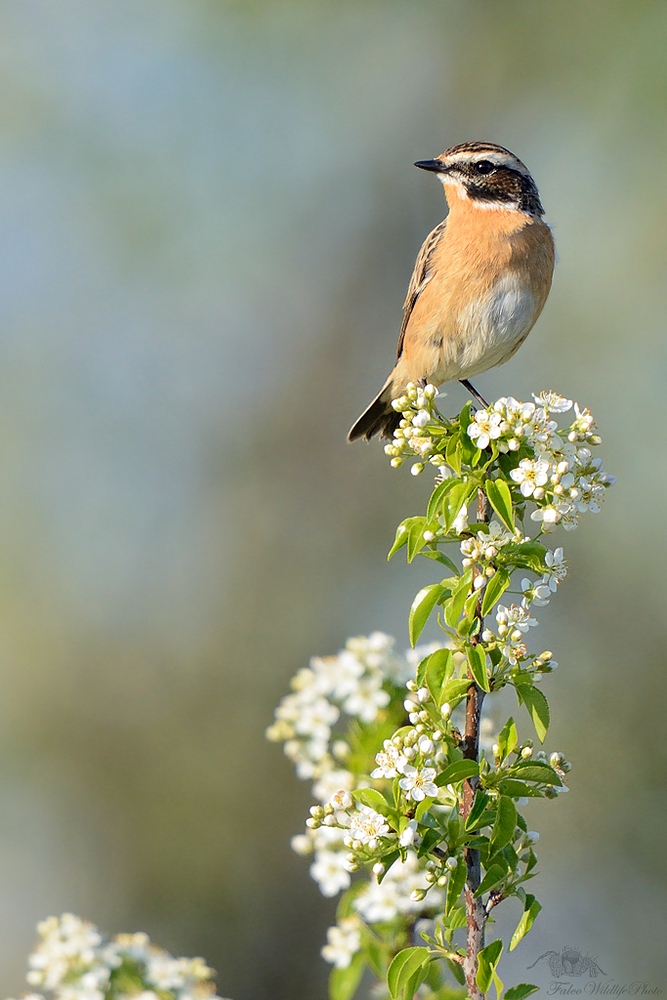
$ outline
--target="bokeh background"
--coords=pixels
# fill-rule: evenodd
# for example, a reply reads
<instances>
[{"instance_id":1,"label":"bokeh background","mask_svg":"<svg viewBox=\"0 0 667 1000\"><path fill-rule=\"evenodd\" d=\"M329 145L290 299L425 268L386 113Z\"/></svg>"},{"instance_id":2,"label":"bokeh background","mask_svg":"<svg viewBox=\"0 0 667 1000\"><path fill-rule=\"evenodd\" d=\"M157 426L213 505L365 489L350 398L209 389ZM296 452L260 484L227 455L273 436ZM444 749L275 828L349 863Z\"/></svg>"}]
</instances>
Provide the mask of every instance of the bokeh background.
<instances>
[{"instance_id":1,"label":"bokeh background","mask_svg":"<svg viewBox=\"0 0 667 1000\"><path fill-rule=\"evenodd\" d=\"M520 982L535 957L570 943L595 956L609 978L664 984L665 892L665 487L667 147L667 6L663 0L337 0L58 0L2 0L0 10L0 994L19 993L36 920L70 908L110 931L144 929L176 954L203 954L219 971L219 990L235 1000L308 1000L324 996L326 969L318 954L335 905L322 899L288 840L302 825L310 794L263 732L292 675L312 654L336 652L350 635L384 629L406 648L406 609L430 568L384 562L397 520L421 509L429 484L390 469L379 445L346 445L346 429L379 387L392 360L405 290L420 241L444 213L440 184L410 165L464 139L487 138L511 147L535 173L561 258L552 295L536 330L513 362L478 379L487 398L554 388L593 408L604 436L605 466L620 477L602 513L565 538L572 575L543 618L545 639L563 666L548 683L555 721L547 744L575 761L570 796L532 809L530 823L542 830L538 892L545 910L505 979ZM461 408L464 390L453 386L444 407Z\"/></svg>"}]
</instances>

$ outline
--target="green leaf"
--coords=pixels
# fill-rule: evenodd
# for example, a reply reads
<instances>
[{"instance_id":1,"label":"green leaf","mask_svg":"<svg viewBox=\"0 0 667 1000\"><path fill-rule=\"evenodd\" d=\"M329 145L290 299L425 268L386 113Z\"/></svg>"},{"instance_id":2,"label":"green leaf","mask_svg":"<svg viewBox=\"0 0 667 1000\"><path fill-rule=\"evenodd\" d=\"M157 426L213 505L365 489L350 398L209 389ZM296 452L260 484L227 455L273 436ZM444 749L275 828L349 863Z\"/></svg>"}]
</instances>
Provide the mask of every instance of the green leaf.
<instances>
[{"instance_id":1,"label":"green leaf","mask_svg":"<svg viewBox=\"0 0 667 1000\"><path fill-rule=\"evenodd\" d=\"M445 960L454 979L461 985L465 985L465 976L461 964L453 961L445 956ZM445 1000L445 998L451 998L451 1000L461 1000L461 995L460 991L451 990L449 987L445 987L436 994L437 1000Z\"/></svg>"},{"instance_id":2,"label":"green leaf","mask_svg":"<svg viewBox=\"0 0 667 1000\"><path fill-rule=\"evenodd\" d=\"M434 799L430 797L426 797L419 802L415 810L415 818L417 822L421 822L424 816L430 809Z\"/></svg>"},{"instance_id":3,"label":"green leaf","mask_svg":"<svg viewBox=\"0 0 667 1000\"><path fill-rule=\"evenodd\" d=\"M458 584L453 591L451 596L444 606L444 614L445 622L453 628L456 628L470 591L472 579L472 570L468 570L461 578Z\"/></svg>"},{"instance_id":4,"label":"green leaf","mask_svg":"<svg viewBox=\"0 0 667 1000\"><path fill-rule=\"evenodd\" d=\"M390 965L387 974L387 984L391 997L395 1000L403 999L406 987L414 975L420 972L430 960L430 953L428 947L416 946L404 949L395 956ZM414 993L410 996L404 1000L411 1000Z\"/></svg>"},{"instance_id":5,"label":"green leaf","mask_svg":"<svg viewBox=\"0 0 667 1000\"><path fill-rule=\"evenodd\" d=\"M534 922L542 907L540 903L535 899L534 895L527 894L524 903L524 912L511 939L509 950L513 951L522 939L530 930Z\"/></svg>"},{"instance_id":6,"label":"green leaf","mask_svg":"<svg viewBox=\"0 0 667 1000\"><path fill-rule=\"evenodd\" d=\"M386 876L394 863L401 857L401 850L396 850L382 856L382 862L385 869L383 873L377 876L378 883L381 884L383 880ZM362 887L364 884L362 881ZM357 882L352 884L358 884Z\"/></svg>"},{"instance_id":7,"label":"green leaf","mask_svg":"<svg viewBox=\"0 0 667 1000\"><path fill-rule=\"evenodd\" d=\"M442 692L445 684L452 676L455 666L452 650L443 648L435 651L428 657L424 677L426 685L438 709L442 703Z\"/></svg>"},{"instance_id":8,"label":"green leaf","mask_svg":"<svg viewBox=\"0 0 667 1000\"><path fill-rule=\"evenodd\" d=\"M394 554L407 544L410 524L415 518L407 518L399 524L396 533L394 542L388 554L387 559L391 559Z\"/></svg>"},{"instance_id":9,"label":"green leaf","mask_svg":"<svg viewBox=\"0 0 667 1000\"><path fill-rule=\"evenodd\" d=\"M463 857L458 857L457 866L452 872L449 878L446 893L445 916L449 914L456 904L465 884L467 872L467 867Z\"/></svg>"},{"instance_id":10,"label":"green leaf","mask_svg":"<svg viewBox=\"0 0 667 1000\"><path fill-rule=\"evenodd\" d=\"M433 609L447 590L440 584L431 584L421 589L416 596L409 611L408 627L411 646L415 646L424 628Z\"/></svg>"},{"instance_id":11,"label":"green leaf","mask_svg":"<svg viewBox=\"0 0 667 1000\"><path fill-rule=\"evenodd\" d=\"M541 743L543 743L550 723L550 716L548 704L546 698L541 691L531 685L523 684L516 684L515 688L519 702L525 705L532 720L537 735Z\"/></svg>"},{"instance_id":12,"label":"green leaf","mask_svg":"<svg viewBox=\"0 0 667 1000\"><path fill-rule=\"evenodd\" d=\"M334 968L329 977L329 1000L351 1000L357 989L364 971L364 957L362 953L357 953L346 968Z\"/></svg>"},{"instance_id":13,"label":"green leaf","mask_svg":"<svg viewBox=\"0 0 667 1000\"><path fill-rule=\"evenodd\" d=\"M533 993L538 991L540 987L530 984L518 984L518 985L510 988L505 992L504 1000L522 1000Z\"/></svg>"},{"instance_id":14,"label":"green leaf","mask_svg":"<svg viewBox=\"0 0 667 1000\"><path fill-rule=\"evenodd\" d=\"M384 815L386 815L392 811L384 797L378 790L371 788L358 789L351 793L354 800L363 805L367 806Z\"/></svg>"},{"instance_id":15,"label":"green leaf","mask_svg":"<svg viewBox=\"0 0 667 1000\"><path fill-rule=\"evenodd\" d=\"M529 541L520 543L509 543L502 547L498 555L498 562L508 565L513 565L519 568L525 568L537 573L543 573L547 569L545 561L546 547L537 541Z\"/></svg>"},{"instance_id":16,"label":"green leaf","mask_svg":"<svg viewBox=\"0 0 667 1000\"><path fill-rule=\"evenodd\" d=\"M429 500L426 515L428 521L435 521L440 514L443 502L447 494L457 483L457 478L450 478L439 484L434 490Z\"/></svg>"},{"instance_id":17,"label":"green leaf","mask_svg":"<svg viewBox=\"0 0 667 1000\"><path fill-rule=\"evenodd\" d=\"M474 483L460 481L456 480L454 485L445 496L443 507L443 521L446 532L451 531L454 522L463 506L467 506L476 491L476 487Z\"/></svg>"},{"instance_id":18,"label":"green leaf","mask_svg":"<svg viewBox=\"0 0 667 1000\"><path fill-rule=\"evenodd\" d=\"M448 702L453 708L465 697L472 683L469 679L451 679L444 687L442 691L442 703Z\"/></svg>"},{"instance_id":19,"label":"green leaf","mask_svg":"<svg viewBox=\"0 0 667 1000\"><path fill-rule=\"evenodd\" d=\"M440 787L450 784L454 784L463 780L478 776L479 772L479 765L476 761L470 760L461 760L450 764L435 780L436 785Z\"/></svg>"},{"instance_id":20,"label":"green leaf","mask_svg":"<svg viewBox=\"0 0 667 1000\"><path fill-rule=\"evenodd\" d=\"M426 543L424 537L424 531L426 530L427 522L426 518L420 517L411 518L412 522L408 530L407 547L407 560L410 564Z\"/></svg>"},{"instance_id":21,"label":"green leaf","mask_svg":"<svg viewBox=\"0 0 667 1000\"><path fill-rule=\"evenodd\" d=\"M507 873L505 868L498 864L492 864L487 871L478 888L475 893L476 897L493 888L503 881Z\"/></svg>"},{"instance_id":22,"label":"green leaf","mask_svg":"<svg viewBox=\"0 0 667 1000\"><path fill-rule=\"evenodd\" d=\"M480 626L479 607L481 597L478 592L473 591L466 599L464 606L464 613L462 618L458 624L457 632L464 637L477 634Z\"/></svg>"},{"instance_id":23,"label":"green leaf","mask_svg":"<svg viewBox=\"0 0 667 1000\"><path fill-rule=\"evenodd\" d=\"M493 828L490 841L490 850L494 852L501 849L513 841L517 818L517 812L516 807L512 799L506 796L500 796L497 806L496 819Z\"/></svg>"},{"instance_id":24,"label":"green leaf","mask_svg":"<svg viewBox=\"0 0 667 1000\"><path fill-rule=\"evenodd\" d=\"M528 761L519 761L510 769L509 773L523 781L532 781L559 786L563 785L561 779L551 766L545 763Z\"/></svg>"},{"instance_id":25,"label":"green leaf","mask_svg":"<svg viewBox=\"0 0 667 1000\"><path fill-rule=\"evenodd\" d=\"M435 549L422 549L418 554L423 557L436 561L446 567L458 576L459 574L459 569L453 561L443 553Z\"/></svg>"},{"instance_id":26,"label":"green leaf","mask_svg":"<svg viewBox=\"0 0 667 1000\"><path fill-rule=\"evenodd\" d=\"M490 503L495 511L508 529L513 532L515 531L515 524L513 514L512 499L509 487L505 481L501 479L487 480L485 486L485 490Z\"/></svg>"},{"instance_id":27,"label":"green leaf","mask_svg":"<svg viewBox=\"0 0 667 1000\"><path fill-rule=\"evenodd\" d=\"M447 445L445 456L446 463L451 467L457 476L460 476L462 464L460 444L461 440L461 436L459 432L454 432L449 438Z\"/></svg>"},{"instance_id":28,"label":"green leaf","mask_svg":"<svg viewBox=\"0 0 667 1000\"><path fill-rule=\"evenodd\" d=\"M467 920L465 906L459 905L451 909L447 917L443 920L443 924L449 933L448 940L451 940L454 931L466 926Z\"/></svg>"},{"instance_id":29,"label":"green leaf","mask_svg":"<svg viewBox=\"0 0 667 1000\"><path fill-rule=\"evenodd\" d=\"M486 792L482 789L478 788L475 793L471 809L465 824L466 831L472 831L476 829L479 821L485 810L490 798Z\"/></svg>"},{"instance_id":30,"label":"green leaf","mask_svg":"<svg viewBox=\"0 0 667 1000\"><path fill-rule=\"evenodd\" d=\"M502 728L498 738L498 742L500 757L502 762L509 754L513 752L518 743L518 735L516 726L512 717L510 717Z\"/></svg>"},{"instance_id":31,"label":"green leaf","mask_svg":"<svg viewBox=\"0 0 667 1000\"><path fill-rule=\"evenodd\" d=\"M522 781L509 778L505 778L497 782L497 788L501 793L515 798L524 797L541 797L539 792L532 786Z\"/></svg>"},{"instance_id":32,"label":"green leaf","mask_svg":"<svg viewBox=\"0 0 667 1000\"><path fill-rule=\"evenodd\" d=\"M487 615L497 602L510 584L510 574L505 570L500 569L489 579L484 591L482 603L482 616Z\"/></svg>"},{"instance_id":33,"label":"green leaf","mask_svg":"<svg viewBox=\"0 0 667 1000\"><path fill-rule=\"evenodd\" d=\"M503 949L503 944L501 940L497 939L480 951L478 958L477 984L482 992L486 993L489 989Z\"/></svg>"},{"instance_id":34,"label":"green leaf","mask_svg":"<svg viewBox=\"0 0 667 1000\"><path fill-rule=\"evenodd\" d=\"M489 680L486 667L486 655L483 646L475 645L471 645L466 648L466 654L471 674L479 687L486 692L490 692Z\"/></svg>"},{"instance_id":35,"label":"green leaf","mask_svg":"<svg viewBox=\"0 0 667 1000\"><path fill-rule=\"evenodd\" d=\"M468 427L472 421L472 413L473 405L472 401L468 401L461 410L459 417L459 422L462 435L466 432Z\"/></svg>"}]
</instances>

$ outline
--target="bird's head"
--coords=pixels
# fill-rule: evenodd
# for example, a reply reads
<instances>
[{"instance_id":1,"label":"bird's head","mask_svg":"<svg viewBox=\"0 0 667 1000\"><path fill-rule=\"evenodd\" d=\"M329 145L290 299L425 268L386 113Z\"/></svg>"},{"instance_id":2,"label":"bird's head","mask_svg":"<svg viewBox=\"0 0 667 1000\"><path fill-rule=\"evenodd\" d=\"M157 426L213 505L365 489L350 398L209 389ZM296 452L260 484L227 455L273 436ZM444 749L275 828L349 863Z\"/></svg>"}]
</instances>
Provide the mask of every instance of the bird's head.
<instances>
[{"instance_id":1,"label":"bird's head","mask_svg":"<svg viewBox=\"0 0 667 1000\"><path fill-rule=\"evenodd\" d=\"M489 142L469 142L452 147L434 159L415 162L417 167L437 173L447 191L448 186L456 186L459 195L474 201L481 207L513 209L537 216L544 214L536 186L527 168L517 157L504 147Z\"/></svg>"}]
</instances>

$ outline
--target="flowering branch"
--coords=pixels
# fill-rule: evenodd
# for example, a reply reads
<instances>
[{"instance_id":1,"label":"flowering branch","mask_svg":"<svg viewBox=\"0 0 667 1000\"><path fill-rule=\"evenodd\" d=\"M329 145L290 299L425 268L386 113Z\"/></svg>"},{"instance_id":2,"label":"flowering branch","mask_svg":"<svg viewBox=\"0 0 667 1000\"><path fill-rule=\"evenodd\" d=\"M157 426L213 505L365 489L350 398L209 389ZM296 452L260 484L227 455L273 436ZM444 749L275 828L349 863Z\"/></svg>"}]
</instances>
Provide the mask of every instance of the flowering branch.
<instances>
[{"instance_id":1,"label":"flowering branch","mask_svg":"<svg viewBox=\"0 0 667 1000\"><path fill-rule=\"evenodd\" d=\"M54 1000L166 1000L223 1000L217 995L212 978L215 972L200 958L176 958L166 951L152 944L145 933L121 934L106 942L95 926L70 913L65 913L59 918L51 917L37 925L39 941L29 958L28 985L42 988ZM23 1000L46 1000L43 993L29 993Z\"/></svg>"},{"instance_id":2,"label":"flowering branch","mask_svg":"<svg viewBox=\"0 0 667 1000\"><path fill-rule=\"evenodd\" d=\"M531 609L546 606L568 572L562 549L545 544L557 524L571 531L585 512L595 512L612 480L590 451L601 442L590 413L555 393L543 393L527 404L507 397L476 413L468 403L456 418L446 419L436 409L437 388L410 386L394 404L402 419L385 451L396 469L410 459L415 476L431 464L438 473L425 515L407 518L399 527L389 557L404 548L409 562L422 555L449 575L422 588L412 604L407 625L413 648L434 613L445 641L397 656L390 638L381 634L350 640L338 657L316 658L292 680L293 692L282 700L268 738L282 742L300 777L312 780L317 802L293 848L312 857L311 873L325 896L343 895L322 956L334 966L330 980L331 1000L351 1000L366 968L382 982L391 1000L410 1000L417 992L427 1000L464 996L480 1000L494 984L498 1000L505 990L497 971L504 944L499 938L485 945L485 932L491 910L507 899L518 899L522 912L509 946L511 951L529 930L541 907L523 884L534 877L536 835L518 810L531 798L554 798L564 791L570 766L561 752L536 751L511 717L501 726L482 711L491 696L509 685L543 743L550 723L548 703L538 684L557 667L551 651L530 652L525 639L537 624ZM505 1000L522 1000L537 989L521 983L504 992ZM461 566L442 550L453 544L460 550ZM557 419L574 408L574 420L562 429ZM468 519L477 498L477 520Z\"/></svg>"}]
</instances>

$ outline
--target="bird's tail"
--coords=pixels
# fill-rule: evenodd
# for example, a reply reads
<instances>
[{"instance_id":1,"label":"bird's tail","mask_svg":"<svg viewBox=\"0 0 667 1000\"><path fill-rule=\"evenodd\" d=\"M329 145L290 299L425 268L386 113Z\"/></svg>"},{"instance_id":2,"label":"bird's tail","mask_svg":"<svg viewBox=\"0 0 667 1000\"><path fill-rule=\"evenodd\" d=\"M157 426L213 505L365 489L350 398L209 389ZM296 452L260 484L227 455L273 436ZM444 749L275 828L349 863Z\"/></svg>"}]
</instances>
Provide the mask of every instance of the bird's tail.
<instances>
[{"instance_id":1,"label":"bird's tail","mask_svg":"<svg viewBox=\"0 0 667 1000\"><path fill-rule=\"evenodd\" d=\"M363 437L368 441L379 432L381 436L391 439L402 418L401 414L392 408L391 402L395 395L393 383L388 381L378 395L358 419L349 431L348 438L350 442Z\"/></svg>"}]
</instances>

